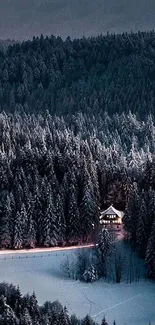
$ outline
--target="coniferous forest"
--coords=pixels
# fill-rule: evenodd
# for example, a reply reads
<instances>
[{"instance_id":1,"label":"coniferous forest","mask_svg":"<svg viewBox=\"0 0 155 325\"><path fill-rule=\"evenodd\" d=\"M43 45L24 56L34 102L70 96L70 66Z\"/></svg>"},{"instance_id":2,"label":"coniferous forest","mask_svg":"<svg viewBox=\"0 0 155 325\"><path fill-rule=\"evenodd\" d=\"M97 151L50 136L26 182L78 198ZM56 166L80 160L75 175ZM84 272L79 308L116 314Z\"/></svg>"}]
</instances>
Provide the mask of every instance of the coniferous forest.
<instances>
[{"instance_id":1,"label":"coniferous forest","mask_svg":"<svg viewBox=\"0 0 155 325\"><path fill-rule=\"evenodd\" d=\"M0 54L0 107L1 111L0 120L0 244L2 248L12 248L19 249L25 247L65 245L71 243L90 241L98 225L99 210L113 203L118 209L125 210L124 221L124 226L130 239L138 251L140 256L145 259L149 277L153 277L155 273L155 162L155 116L154 112L155 98L155 31L146 33L142 32L135 34L110 35L72 40L68 37L65 42L59 37L43 37L6 47L1 47Z\"/></svg>"},{"instance_id":2,"label":"coniferous forest","mask_svg":"<svg viewBox=\"0 0 155 325\"><path fill-rule=\"evenodd\" d=\"M0 283L0 324L3 325L48 325L46 324L53 325L51 324L60 325L99 325L92 319L88 315L82 320L78 319L75 315L69 316L68 313L67 308L62 306L58 301L52 302L46 301L43 306L39 306L35 293L31 294L27 294L23 296L22 295L19 288L12 285L9 285L5 283ZM108 325L104 317L101 325ZM114 322L115 325L117 324Z\"/></svg>"}]
</instances>

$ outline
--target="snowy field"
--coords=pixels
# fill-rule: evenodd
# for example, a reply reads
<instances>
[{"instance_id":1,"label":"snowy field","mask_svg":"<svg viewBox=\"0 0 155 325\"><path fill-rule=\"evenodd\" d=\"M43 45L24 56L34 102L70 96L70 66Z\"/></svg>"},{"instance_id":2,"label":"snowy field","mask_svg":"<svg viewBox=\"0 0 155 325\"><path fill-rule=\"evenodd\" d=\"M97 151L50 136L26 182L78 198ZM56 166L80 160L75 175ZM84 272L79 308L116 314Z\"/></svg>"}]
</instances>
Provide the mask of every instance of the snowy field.
<instances>
[{"instance_id":1,"label":"snowy field","mask_svg":"<svg viewBox=\"0 0 155 325\"><path fill-rule=\"evenodd\" d=\"M4 281L15 284L20 286L22 293L25 293L35 291L40 304L44 303L47 300L53 301L58 300L64 305L66 305L70 314L75 313L80 317L84 317L88 312L96 321L100 322L104 315L105 315L110 325L112 325L115 318L117 325L148 325L151 321L151 325L155 325L155 283L148 281L142 281L129 284L125 283L117 284L110 284L100 281L88 284L77 281L70 280L65 278L61 266L62 262L66 260L67 254L70 260L75 252L74 250L72 251L64 251L29 254L0 255L0 281Z\"/></svg>"}]
</instances>

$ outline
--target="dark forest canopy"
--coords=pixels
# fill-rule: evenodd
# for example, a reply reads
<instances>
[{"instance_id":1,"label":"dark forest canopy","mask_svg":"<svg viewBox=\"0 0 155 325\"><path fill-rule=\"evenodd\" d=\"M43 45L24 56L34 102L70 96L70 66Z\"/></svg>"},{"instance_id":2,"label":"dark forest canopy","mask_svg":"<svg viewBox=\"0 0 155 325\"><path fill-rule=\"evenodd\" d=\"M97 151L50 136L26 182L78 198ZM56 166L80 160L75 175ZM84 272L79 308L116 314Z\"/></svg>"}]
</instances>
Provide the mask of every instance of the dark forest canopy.
<instances>
[{"instance_id":1,"label":"dark forest canopy","mask_svg":"<svg viewBox=\"0 0 155 325\"><path fill-rule=\"evenodd\" d=\"M62 115L70 114L74 114L79 111L89 114L102 114L105 110L111 115L114 113L127 113L130 111L143 117L150 112L154 117L155 95L155 31L116 35L110 35L70 40L69 36L64 42L60 37L47 37L33 38L33 41L29 41L9 47L6 53L0 52L0 103L1 111L5 110L9 112L14 112L15 110L29 112L44 112L47 110L52 114Z\"/></svg>"}]
</instances>

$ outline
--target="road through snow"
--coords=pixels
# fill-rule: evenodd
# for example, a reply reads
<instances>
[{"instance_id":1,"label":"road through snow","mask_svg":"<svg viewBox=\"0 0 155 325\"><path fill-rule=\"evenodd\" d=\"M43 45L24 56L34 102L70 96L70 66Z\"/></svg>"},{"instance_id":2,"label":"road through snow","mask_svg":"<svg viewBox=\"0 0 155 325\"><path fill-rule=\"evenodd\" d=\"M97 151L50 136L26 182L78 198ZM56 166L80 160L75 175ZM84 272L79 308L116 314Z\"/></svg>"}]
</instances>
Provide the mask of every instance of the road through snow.
<instances>
[{"instance_id":1,"label":"road through snow","mask_svg":"<svg viewBox=\"0 0 155 325\"><path fill-rule=\"evenodd\" d=\"M88 248L94 247L94 244L91 243L91 244L75 246L61 247L57 247L41 248L28 249L14 250L0 250L0 255L16 254L35 253L43 253L50 252L61 251L65 251L77 249Z\"/></svg>"}]
</instances>

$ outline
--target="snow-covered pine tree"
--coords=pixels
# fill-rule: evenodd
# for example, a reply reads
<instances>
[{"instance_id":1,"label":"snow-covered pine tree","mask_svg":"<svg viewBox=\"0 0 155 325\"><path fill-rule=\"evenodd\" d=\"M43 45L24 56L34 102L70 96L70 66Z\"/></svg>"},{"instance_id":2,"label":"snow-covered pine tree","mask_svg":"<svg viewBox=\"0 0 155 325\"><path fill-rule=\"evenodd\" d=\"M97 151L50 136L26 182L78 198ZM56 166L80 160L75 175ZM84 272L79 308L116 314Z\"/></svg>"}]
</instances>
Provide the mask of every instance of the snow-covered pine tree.
<instances>
[{"instance_id":1,"label":"snow-covered pine tree","mask_svg":"<svg viewBox=\"0 0 155 325\"><path fill-rule=\"evenodd\" d=\"M3 203L2 215L1 219L0 236L0 241L1 247L6 248L10 248L12 244L12 235L13 229L11 228L12 224L11 225L12 213L10 197L11 196L7 195L6 199Z\"/></svg>"},{"instance_id":2,"label":"snow-covered pine tree","mask_svg":"<svg viewBox=\"0 0 155 325\"><path fill-rule=\"evenodd\" d=\"M57 219L58 227L58 244L63 245L66 243L66 224L64 212L64 200L63 193L60 189L60 194L59 192L55 200L55 207Z\"/></svg>"},{"instance_id":3,"label":"snow-covered pine tree","mask_svg":"<svg viewBox=\"0 0 155 325\"><path fill-rule=\"evenodd\" d=\"M40 312L37 299L35 292L33 292L32 295L29 296L29 311L30 315L33 320L34 324L38 324L39 322Z\"/></svg>"},{"instance_id":4,"label":"snow-covered pine tree","mask_svg":"<svg viewBox=\"0 0 155 325\"><path fill-rule=\"evenodd\" d=\"M20 325L32 325L33 324L32 319L27 308L23 308L25 309L23 310L21 315L20 316L20 321L19 319Z\"/></svg>"},{"instance_id":5,"label":"snow-covered pine tree","mask_svg":"<svg viewBox=\"0 0 155 325\"><path fill-rule=\"evenodd\" d=\"M25 247L25 245L27 242L27 236L29 227L28 222L28 217L25 205L23 202L20 210L20 215L22 226L22 233L23 247Z\"/></svg>"},{"instance_id":6,"label":"snow-covered pine tree","mask_svg":"<svg viewBox=\"0 0 155 325\"><path fill-rule=\"evenodd\" d=\"M126 205L124 213L122 220L123 222L124 228L127 232L130 237L131 235L131 234L129 230L131 229L132 217L132 212L130 208L131 208L130 203L131 202L127 202Z\"/></svg>"},{"instance_id":7,"label":"snow-covered pine tree","mask_svg":"<svg viewBox=\"0 0 155 325\"><path fill-rule=\"evenodd\" d=\"M80 217L78 204L77 195L77 191L75 186L72 182L69 188L68 208L68 213L67 232L67 241L75 242L78 241L78 240L80 236Z\"/></svg>"},{"instance_id":8,"label":"snow-covered pine tree","mask_svg":"<svg viewBox=\"0 0 155 325\"><path fill-rule=\"evenodd\" d=\"M52 191L50 185L51 184L48 184L46 189L46 193L44 193L45 198L44 201L44 215L42 228L43 230L43 245L47 247L51 246L55 246L57 245L58 235L59 234L58 221L55 206L53 202Z\"/></svg>"},{"instance_id":9,"label":"snow-covered pine tree","mask_svg":"<svg viewBox=\"0 0 155 325\"><path fill-rule=\"evenodd\" d=\"M150 235L150 230L152 227L154 220L155 203L155 190L154 190L150 187L148 191L147 193L146 191L145 198L147 212L147 216L146 220L147 224L147 237L151 236Z\"/></svg>"},{"instance_id":10,"label":"snow-covered pine tree","mask_svg":"<svg viewBox=\"0 0 155 325\"><path fill-rule=\"evenodd\" d=\"M23 192L24 202L27 202L28 201L29 193L29 188L26 177L25 172L21 166L20 168L20 173L22 188ZM26 166L25 167L27 166L27 161L26 161L25 162ZM26 157L25 159L26 160ZM26 204L25 205L26 207Z\"/></svg>"},{"instance_id":11,"label":"snow-covered pine tree","mask_svg":"<svg viewBox=\"0 0 155 325\"><path fill-rule=\"evenodd\" d=\"M146 190L150 188L150 185L152 188L152 185L153 181L152 183L153 178L152 159L150 156L150 154L148 154L147 157L146 161L144 162L143 181L143 186Z\"/></svg>"},{"instance_id":12,"label":"snow-covered pine tree","mask_svg":"<svg viewBox=\"0 0 155 325\"><path fill-rule=\"evenodd\" d=\"M20 210L21 208L21 206L24 201L23 196L24 198L22 186L21 187L22 180L21 182L20 167L19 169L17 165L14 176L13 189L13 193L16 205L16 210ZM20 157L17 158L20 160Z\"/></svg>"},{"instance_id":13,"label":"snow-covered pine tree","mask_svg":"<svg viewBox=\"0 0 155 325\"><path fill-rule=\"evenodd\" d=\"M102 262L104 262L106 259L107 255L109 251L112 247L112 243L110 235L107 229L103 228L100 233L99 235L97 247L98 252Z\"/></svg>"},{"instance_id":14,"label":"snow-covered pine tree","mask_svg":"<svg viewBox=\"0 0 155 325\"><path fill-rule=\"evenodd\" d=\"M98 225L99 215L98 203L94 194L94 189L93 184L91 180L91 177L88 172L87 167L85 162L84 164L82 192L82 198L80 208L81 224L83 228L82 230L83 232L83 238L86 239L87 239L89 233L90 235L92 231L94 226Z\"/></svg>"},{"instance_id":15,"label":"snow-covered pine tree","mask_svg":"<svg viewBox=\"0 0 155 325\"><path fill-rule=\"evenodd\" d=\"M136 182L134 182L132 191L128 202L127 203L124 216L123 218L123 222L125 227L125 230L130 234L131 238L134 243L136 242L137 229L138 219L140 209L141 201L140 194Z\"/></svg>"},{"instance_id":16,"label":"snow-covered pine tree","mask_svg":"<svg viewBox=\"0 0 155 325\"><path fill-rule=\"evenodd\" d=\"M10 196L10 204L12 213L11 214L10 224L11 236L11 247L13 247L14 235L15 218L16 214L16 205L13 193L11 191Z\"/></svg>"},{"instance_id":17,"label":"snow-covered pine tree","mask_svg":"<svg viewBox=\"0 0 155 325\"><path fill-rule=\"evenodd\" d=\"M18 320L14 312L11 307L7 304L6 299L4 296L0 296L0 324L5 325L18 325Z\"/></svg>"},{"instance_id":18,"label":"snow-covered pine tree","mask_svg":"<svg viewBox=\"0 0 155 325\"><path fill-rule=\"evenodd\" d=\"M87 282L93 282L97 280L98 280L98 274L96 268L95 269L94 265L91 264L90 267L88 267L85 271L83 275L84 280Z\"/></svg>"},{"instance_id":19,"label":"snow-covered pine tree","mask_svg":"<svg viewBox=\"0 0 155 325\"><path fill-rule=\"evenodd\" d=\"M42 237L42 233L43 215L43 206L42 197L44 193L42 187L40 186L39 188L39 183L37 179L34 185L33 193L34 207L33 217L34 221L36 236L36 243L37 245L41 245L43 241Z\"/></svg>"},{"instance_id":20,"label":"snow-covered pine tree","mask_svg":"<svg viewBox=\"0 0 155 325\"><path fill-rule=\"evenodd\" d=\"M14 237L14 241L13 246L15 249L19 249L23 248L23 244L25 232L23 231L25 230L24 223L25 223L24 220L25 217L27 221L27 216L24 204L22 204L20 211L17 211L15 219Z\"/></svg>"},{"instance_id":21,"label":"snow-covered pine tree","mask_svg":"<svg viewBox=\"0 0 155 325\"><path fill-rule=\"evenodd\" d=\"M36 238L35 223L31 214L29 215L28 226L28 230L26 242L28 244L24 245L30 248L35 248L36 244Z\"/></svg>"},{"instance_id":22,"label":"snow-covered pine tree","mask_svg":"<svg viewBox=\"0 0 155 325\"><path fill-rule=\"evenodd\" d=\"M155 278L155 219L152 226L151 234L147 244L146 253L145 261L146 263L147 269L147 273L149 277L151 277Z\"/></svg>"},{"instance_id":23,"label":"snow-covered pine tree","mask_svg":"<svg viewBox=\"0 0 155 325\"><path fill-rule=\"evenodd\" d=\"M147 213L146 206L144 198L142 198L141 203L139 210L139 213L137 215L138 222L136 230L136 241L138 250L141 257L144 257L145 255L145 251L148 238L147 237Z\"/></svg>"},{"instance_id":24,"label":"snow-covered pine tree","mask_svg":"<svg viewBox=\"0 0 155 325\"><path fill-rule=\"evenodd\" d=\"M89 315L87 315L83 320L81 325L95 325L94 321L93 321Z\"/></svg>"},{"instance_id":25,"label":"snow-covered pine tree","mask_svg":"<svg viewBox=\"0 0 155 325\"><path fill-rule=\"evenodd\" d=\"M101 325L108 325L107 321L106 320L104 315L104 318L102 320Z\"/></svg>"},{"instance_id":26,"label":"snow-covered pine tree","mask_svg":"<svg viewBox=\"0 0 155 325\"><path fill-rule=\"evenodd\" d=\"M32 195L32 193L30 192L25 203L26 203L27 211L27 227L26 231L27 231L24 242L24 247L34 248L36 245L36 227L35 222L33 218L34 218L34 201Z\"/></svg>"},{"instance_id":27,"label":"snow-covered pine tree","mask_svg":"<svg viewBox=\"0 0 155 325\"><path fill-rule=\"evenodd\" d=\"M60 311L59 318L59 324L66 325L70 325L70 322L67 309L65 306L61 312Z\"/></svg>"}]
</instances>

